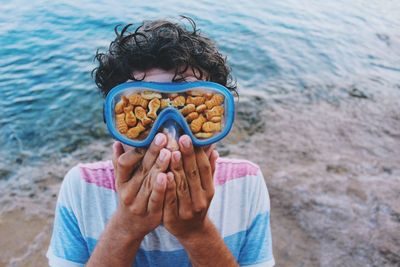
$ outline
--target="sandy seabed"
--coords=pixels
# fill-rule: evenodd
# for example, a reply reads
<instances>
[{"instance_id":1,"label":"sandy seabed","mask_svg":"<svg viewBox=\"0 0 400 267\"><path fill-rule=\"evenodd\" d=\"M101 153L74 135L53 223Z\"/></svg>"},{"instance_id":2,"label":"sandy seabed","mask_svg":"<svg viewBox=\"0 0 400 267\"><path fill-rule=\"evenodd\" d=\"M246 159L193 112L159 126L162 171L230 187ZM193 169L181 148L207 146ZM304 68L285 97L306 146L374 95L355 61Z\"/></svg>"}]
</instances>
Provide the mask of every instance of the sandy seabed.
<instances>
[{"instance_id":1,"label":"sandy seabed","mask_svg":"<svg viewBox=\"0 0 400 267\"><path fill-rule=\"evenodd\" d=\"M271 215L274 255L278 266L400 266L400 122L399 95L374 97L348 97L339 102L311 99L299 100L298 96L289 96L267 99L249 96L240 100L236 125L230 135L218 148L222 155L249 159L260 165L264 174L271 198ZM63 177L69 168L80 162L87 162L110 158L111 142L102 140L82 148L65 157L55 159L50 166L27 166L22 162L16 175L12 176L1 189L0 204L0 266L47 266L45 255L49 242L58 190Z\"/></svg>"}]
</instances>

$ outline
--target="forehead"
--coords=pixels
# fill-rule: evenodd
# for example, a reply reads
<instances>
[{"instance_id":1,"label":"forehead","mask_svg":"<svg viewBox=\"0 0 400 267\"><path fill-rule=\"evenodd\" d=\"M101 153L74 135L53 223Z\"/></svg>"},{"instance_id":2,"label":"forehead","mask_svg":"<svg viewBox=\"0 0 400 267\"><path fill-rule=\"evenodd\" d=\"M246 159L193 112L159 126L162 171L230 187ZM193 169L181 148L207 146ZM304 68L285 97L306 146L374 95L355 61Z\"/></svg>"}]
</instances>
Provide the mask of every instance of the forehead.
<instances>
[{"instance_id":1,"label":"forehead","mask_svg":"<svg viewBox=\"0 0 400 267\"><path fill-rule=\"evenodd\" d=\"M133 76L137 79L150 82L172 82L175 75L175 71L173 70L168 71L161 69L154 68L144 72L142 71L135 71L133 72ZM190 68L189 67L187 71L180 75L183 79L184 77L186 81L196 81L198 80L195 76L192 69Z\"/></svg>"}]
</instances>

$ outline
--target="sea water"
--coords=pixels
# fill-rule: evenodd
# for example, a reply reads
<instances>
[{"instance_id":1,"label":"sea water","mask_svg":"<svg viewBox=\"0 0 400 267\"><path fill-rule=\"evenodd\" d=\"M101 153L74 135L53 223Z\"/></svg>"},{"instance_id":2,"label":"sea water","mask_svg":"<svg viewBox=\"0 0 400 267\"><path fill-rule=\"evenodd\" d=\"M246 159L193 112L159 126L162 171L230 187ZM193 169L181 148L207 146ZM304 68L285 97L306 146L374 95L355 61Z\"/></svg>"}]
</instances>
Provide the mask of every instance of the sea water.
<instances>
[{"instance_id":1,"label":"sea water","mask_svg":"<svg viewBox=\"0 0 400 267\"><path fill-rule=\"evenodd\" d=\"M179 20L179 15L185 15L194 19L201 32L215 40L222 53L227 56L238 83L241 96L256 95L262 98L278 97L292 94L307 95L311 98L330 98L333 90L340 91L345 84L359 89L366 83L367 87L362 88L366 94L391 94L390 89L399 91L400 61L400 2L387 0L355 1L260 1L105 1L74 1L15 0L2 2L0 6L0 155L4 169L16 164L29 165L39 161L51 161L99 139L109 138L102 117L102 98L91 77L91 70L97 66L93 60L97 49L104 52L115 36L113 28L118 24L132 23L137 27L143 20L163 18ZM6 179L9 172L4 172L0 179ZM385 84L385 91L381 90L381 84Z\"/></svg>"}]
</instances>

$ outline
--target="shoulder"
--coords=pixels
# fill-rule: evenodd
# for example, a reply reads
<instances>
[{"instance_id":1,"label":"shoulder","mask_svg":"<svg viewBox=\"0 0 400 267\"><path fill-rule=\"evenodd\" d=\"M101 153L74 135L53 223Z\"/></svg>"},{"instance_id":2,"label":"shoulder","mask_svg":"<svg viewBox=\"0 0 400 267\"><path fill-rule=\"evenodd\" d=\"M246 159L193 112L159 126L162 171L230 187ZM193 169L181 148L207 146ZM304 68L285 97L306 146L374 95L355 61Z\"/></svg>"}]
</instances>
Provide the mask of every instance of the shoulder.
<instances>
[{"instance_id":1,"label":"shoulder","mask_svg":"<svg viewBox=\"0 0 400 267\"><path fill-rule=\"evenodd\" d=\"M65 176L61 185L59 196L59 202L71 202L74 198L77 202L82 197L82 193L89 190L93 191L92 187L97 188L104 188L115 192L114 174L114 170L111 161L100 161L102 162L88 163L84 164L80 163L70 169Z\"/></svg>"},{"instance_id":2,"label":"shoulder","mask_svg":"<svg viewBox=\"0 0 400 267\"><path fill-rule=\"evenodd\" d=\"M259 166L253 162L243 159L219 158L217 162L214 178L214 182L216 189L216 193L225 199L229 195L230 203L231 205L234 201L236 206L242 209L250 209L254 216L261 212L269 211L270 207L269 195L266 183L263 175Z\"/></svg>"},{"instance_id":3,"label":"shoulder","mask_svg":"<svg viewBox=\"0 0 400 267\"><path fill-rule=\"evenodd\" d=\"M250 161L242 159L226 158L218 158L214 177L215 181L215 185L222 185L228 182L237 180L241 180L246 181L252 178L256 180L263 177L260 169L258 165Z\"/></svg>"}]
</instances>

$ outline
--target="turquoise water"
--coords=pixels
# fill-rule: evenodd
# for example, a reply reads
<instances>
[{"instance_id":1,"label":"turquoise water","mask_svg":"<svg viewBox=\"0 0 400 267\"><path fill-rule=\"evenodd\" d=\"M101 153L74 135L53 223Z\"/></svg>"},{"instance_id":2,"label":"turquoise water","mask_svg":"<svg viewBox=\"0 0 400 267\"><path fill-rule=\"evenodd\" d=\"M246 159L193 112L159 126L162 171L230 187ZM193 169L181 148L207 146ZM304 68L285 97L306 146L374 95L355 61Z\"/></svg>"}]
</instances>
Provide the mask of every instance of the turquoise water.
<instances>
[{"instance_id":1,"label":"turquoise water","mask_svg":"<svg viewBox=\"0 0 400 267\"><path fill-rule=\"evenodd\" d=\"M215 40L223 53L227 55L240 88L241 95L257 94L265 98L278 95L298 94L309 95L315 98L327 98L350 84L358 88L362 87L369 95L390 94L390 90L400 90L400 2L394 1L315 1L247 1L193 1L142 1L134 4L130 1L118 1L118 4L102 1L88 1L84 3L76 1L2 1L0 9L0 154L5 164L58 156L72 151L98 138L107 138L107 133L101 117L102 100L89 73L94 68L93 57L97 49L104 50L114 37L113 28L118 23L140 23L143 19L166 18L177 18L179 14L188 15L196 21L201 31Z\"/></svg>"}]
</instances>

